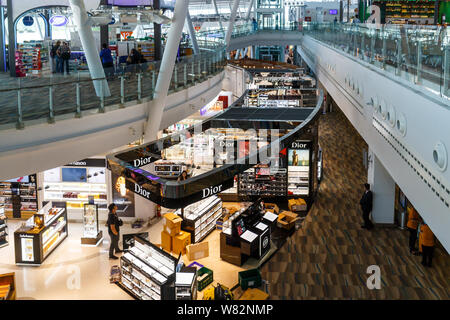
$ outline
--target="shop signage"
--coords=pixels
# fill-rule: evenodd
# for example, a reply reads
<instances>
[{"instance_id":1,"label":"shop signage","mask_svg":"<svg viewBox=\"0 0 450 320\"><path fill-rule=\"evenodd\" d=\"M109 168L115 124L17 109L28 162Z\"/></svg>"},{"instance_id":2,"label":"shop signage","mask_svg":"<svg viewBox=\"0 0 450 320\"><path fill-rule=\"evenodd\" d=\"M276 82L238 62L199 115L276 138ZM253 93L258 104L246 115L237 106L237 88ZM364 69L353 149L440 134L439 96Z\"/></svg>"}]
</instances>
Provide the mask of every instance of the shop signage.
<instances>
[{"instance_id":1,"label":"shop signage","mask_svg":"<svg viewBox=\"0 0 450 320\"><path fill-rule=\"evenodd\" d=\"M134 184L134 192L148 199L149 200L151 200L151 192L148 191L144 189L140 186L138 184Z\"/></svg>"},{"instance_id":2,"label":"shop signage","mask_svg":"<svg viewBox=\"0 0 450 320\"><path fill-rule=\"evenodd\" d=\"M221 192L222 190L223 185L219 185L219 186L204 188L202 191L202 199L203 199Z\"/></svg>"},{"instance_id":3,"label":"shop signage","mask_svg":"<svg viewBox=\"0 0 450 320\"><path fill-rule=\"evenodd\" d=\"M152 162L152 158L151 156L149 157L142 158L138 159L135 159L133 162L134 167L140 167L148 164Z\"/></svg>"},{"instance_id":4,"label":"shop signage","mask_svg":"<svg viewBox=\"0 0 450 320\"><path fill-rule=\"evenodd\" d=\"M49 21L51 25L57 27L61 27L67 25L68 21L68 19L66 16L60 15L55 15L51 17Z\"/></svg>"},{"instance_id":5,"label":"shop signage","mask_svg":"<svg viewBox=\"0 0 450 320\"><path fill-rule=\"evenodd\" d=\"M31 235L20 234L20 238L29 238L34 239L34 237L35 236Z\"/></svg>"},{"instance_id":6,"label":"shop signage","mask_svg":"<svg viewBox=\"0 0 450 320\"><path fill-rule=\"evenodd\" d=\"M85 159L73 162L66 165L64 166L87 167L106 167L106 159L102 159L98 158L97 159L93 158L88 158L90 159Z\"/></svg>"},{"instance_id":7,"label":"shop signage","mask_svg":"<svg viewBox=\"0 0 450 320\"><path fill-rule=\"evenodd\" d=\"M33 17L29 16L25 16L22 20L23 24L26 26L31 26L34 24L34 20Z\"/></svg>"},{"instance_id":8,"label":"shop signage","mask_svg":"<svg viewBox=\"0 0 450 320\"><path fill-rule=\"evenodd\" d=\"M306 149L308 147L308 143L301 142L295 141L291 143L291 149Z\"/></svg>"},{"instance_id":9,"label":"shop signage","mask_svg":"<svg viewBox=\"0 0 450 320\"><path fill-rule=\"evenodd\" d=\"M127 39L131 37L133 33L132 31L121 31L121 36L125 39Z\"/></svg>"}]
</instances>

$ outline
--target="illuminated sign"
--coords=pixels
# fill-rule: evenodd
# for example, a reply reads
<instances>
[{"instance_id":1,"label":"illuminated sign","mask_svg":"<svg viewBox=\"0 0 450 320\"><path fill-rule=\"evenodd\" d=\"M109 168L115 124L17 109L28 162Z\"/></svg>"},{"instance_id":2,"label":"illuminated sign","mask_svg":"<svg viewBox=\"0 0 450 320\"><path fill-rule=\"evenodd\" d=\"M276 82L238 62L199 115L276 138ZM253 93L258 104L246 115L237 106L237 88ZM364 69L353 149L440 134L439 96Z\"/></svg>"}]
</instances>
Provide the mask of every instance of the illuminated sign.
<instances>
[{"instance_id":1,"label":"illuminated sign","mask_svg":"<svg viewBox=\"0 0 450 320\"><path fill-rule=\"evenodd\" d=\"M61 27L67 25L68 21L68 19L66 16L60 15L55 15L51 17L49 21L51 25L57 27Z\"/></svg>"}]
</instances>

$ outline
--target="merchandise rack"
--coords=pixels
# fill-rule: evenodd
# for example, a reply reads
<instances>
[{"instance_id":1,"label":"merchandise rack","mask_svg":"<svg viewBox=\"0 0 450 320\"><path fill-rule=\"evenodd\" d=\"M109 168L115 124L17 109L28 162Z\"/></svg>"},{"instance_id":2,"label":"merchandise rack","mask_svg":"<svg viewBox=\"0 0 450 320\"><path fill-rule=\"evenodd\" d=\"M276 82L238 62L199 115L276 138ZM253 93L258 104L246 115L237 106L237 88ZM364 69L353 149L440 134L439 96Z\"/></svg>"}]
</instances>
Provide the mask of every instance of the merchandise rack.
<instances>
[{"instance_id":1,"label":"merchandise rack","mask_svg":"<svg viewBox=\"0 0 450 320\"><path fill-rule=\"evenodd\" d=\"M99 230L98 221L98 205L94 204L84 204L83 219L83 235L81 239L81 244L84 245L97 246L101 242L103 238L103 234L101 230Z\"/></svg>"},{"instance_id":2,"label":"merchandise rack","mask_svg":"<svg viewBox=\"0 0 450 320\"><path fill-rule=\"evenodd\" d=\"M38 201L36 189L36 184L33 182L17 182L21 203L19 215L16 217L22 219L27 219L37 212L38 208ZM15 182L0 182L0 198L3 198L5 202L4 205L5 211L5 215L9 218L14 218L14 210L12 202L13 191L12 190L12 184Z\"/></svg>"},{"instance_id":3,"label":"merchandise rack","mask_svg":"<svg viewBox=\"0 0 450 320\"><path fill-rule=\"evenodd\" d=\"M9 244L8 239L8 233L7 218L5 214L5 210L3 205L0 204L0 248L8 245Z\"/></svg>"},{"instance_id":4,"label":"merchandise rack","mask_svg":"<svg viewBox=\"0 0 450 320\"><path fill-rule=\"evenodd\" d=\"M215 229L216 223L222 214L222 200L217 196L213 196L206 199L190 205L184 208L184 216L179 208L175 213L178 215L183 217L182 230L191 233L191 243L197 243L201 241Z\"/></svg>"},{"instance_id":5,"label":"merchandise rack","mask_svg":"<svg viewBox=\"0 0 450 320\"><path fill-rule=\"evenodd\" d=\"M129 249L120 259L122 275L122 280L118 285L134 297L141 300L167 300L174 299L174 293L173 286L175 279L176 259L169 254L147 241L139 237L135 237L134 246Z\"/></svg>"}]
</instances>

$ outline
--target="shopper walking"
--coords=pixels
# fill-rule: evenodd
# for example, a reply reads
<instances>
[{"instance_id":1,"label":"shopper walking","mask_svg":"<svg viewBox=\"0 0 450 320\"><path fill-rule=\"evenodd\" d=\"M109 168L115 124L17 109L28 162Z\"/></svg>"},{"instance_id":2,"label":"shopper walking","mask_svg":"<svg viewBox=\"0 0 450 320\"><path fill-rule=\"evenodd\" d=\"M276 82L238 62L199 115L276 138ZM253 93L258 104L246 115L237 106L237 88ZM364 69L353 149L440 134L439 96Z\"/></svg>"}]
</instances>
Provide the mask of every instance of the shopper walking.
<instances>
[{"instance_id":1,"label":"shopper walking","mask_svg":"<svg viewBox=\"0 0 450 320\"><path fill-rule=\"evenodd\" d=\"M102 44L102 49L100 53L100 57L102 61L102 64L105 71L106 76L110 76L114 75L114 66L112 54L111 50L108 47L106 43Z\"/></svg>"},{"instance_id":2,"label":"shopper walking","mask_svg":"<svg viewBox=\"0 0 450 320\"><path fill-rule=\"evenodd\" d=\"M111 241L109 252L109 259L118 259L118 257L114 255L114 250L116 254L124 251L120 250L118 244L119 244L120 228L123 224L123 221L118 217L116 212L118 207L113 203L108 206L109 213L107 223L108 227L108 231Z\"/></svg>"},{"instance_id":3,"label":"shopper walking","mask_svg":"<svg viewBox=\"0 0 450 320\"><path fill-rule=\"evenodd\" d=\"M370 191L370 186L367 182L364 186L365 186L365 191L360 201L360 205L363 213L363 217L364 223L361 227L370 230L374 227L369 217L372 210L373 195L371 189Z\"/></svg>"},{"instance_id":4,"label":"shopper walking","mask_svg":"<svg viewBox=\"0 0 450 320\"><path fill-rule=\"evenodd\" d=\"M51 69L52 73L55 73L60 72L61 64L60 58L57 53L58 50L61 44L61 41L58 40L52 47L50 52L51 62Z\"/></svg>"},{"instance_id":5,"label":"shopper walking","mask_svg":"<svg viewBox=\"0 0 450 320\"><path fill-rule=\"evenodd\" d=\"M434 239L434 235L429 227L426 223L425 220L421 225L420 229L419 242L419 249L422 253L422 265L426 266L427 267L432 267L432 261L434 250L435 241Z\"/></svg>"},{"instance_id":6,"label":"shopper walking","mask_svg":"<svg viewBox=\"0 0 450 320\"><path fill-rule=\"evenodd\" d=\"M409 239L409 245L410 253L413 254L417 254L416 244L419 221L420 218L417 212L414 207L409 207L408 210L408 217L407 228L410 234Z\"/></svg>"},{"instance_id":7,"label":"shopper walking","mask_svg":"<svg viewBox=\"0 0 450 320\"><path fill-rule=\"evenodd\" d=\"M69 69L69 62L71 54L71 50L67 42L63 42L62 46L59 47L58 52L59 52L58 56L62 59L61 66L61 73L65 73L68 75L70 74Z\"/></svg>"},{"instance_id":8,"label":"shopper walking","mask_svg":"<svg viewBox=\"0 0 450 320\"><path fill-rule=\"evenodd\" d=\"M255 18L252 18L253 31L254 30L255 32L258 28L258 24Z\"/></svg>"}]
</instances>

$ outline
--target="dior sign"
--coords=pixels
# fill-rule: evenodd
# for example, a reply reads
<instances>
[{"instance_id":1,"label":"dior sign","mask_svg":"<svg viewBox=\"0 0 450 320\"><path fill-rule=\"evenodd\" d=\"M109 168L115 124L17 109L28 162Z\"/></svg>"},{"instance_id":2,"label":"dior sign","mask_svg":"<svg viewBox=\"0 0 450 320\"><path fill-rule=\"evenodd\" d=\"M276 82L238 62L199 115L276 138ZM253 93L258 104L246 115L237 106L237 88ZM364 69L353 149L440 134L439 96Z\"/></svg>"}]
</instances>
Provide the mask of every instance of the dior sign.
<instances>
[{"instance_id":1,"label":"dior sign","mask_svg":"<svg viewBox=\"0 0 450 320\"><path fill-rule=\"evenodd\" d=\"M292 142L291 147L291 149L306 149L307 147L307 143L296 142Z\"/></svg>"},{"instance_id":2,"label":"dior sign","mask_svg":"<svg viewBox=\"0 0 450 320\"><path fill-rule=\"evenodd\" d=\"M210 196L218 193L222 191L222 185L219 185L219 186L204 188L202 191L202 199L206 198Z\"/></svg>"},{"instance_id":3,"label":"dior sign","mask_svg":"<svg viewBox=\"0 0 450 320\"><path fill-rule=\"evenodd\" d=\"M152 162L151 161L152 157L147 157L145 158L135 159L133 162L134 167L140 167L148 164Z\"/></svg>"},{"instance_id":4,"label":"dior sign","mask_svg":"<svg viewBox=\"0 0 450 320\"><path fill-rule=\"evenodd\" d=\"M140 186L136 184L134 186L134 192L150 200L151 192L148 191L144 189Z\"/></svg>"}]
</instances>

